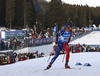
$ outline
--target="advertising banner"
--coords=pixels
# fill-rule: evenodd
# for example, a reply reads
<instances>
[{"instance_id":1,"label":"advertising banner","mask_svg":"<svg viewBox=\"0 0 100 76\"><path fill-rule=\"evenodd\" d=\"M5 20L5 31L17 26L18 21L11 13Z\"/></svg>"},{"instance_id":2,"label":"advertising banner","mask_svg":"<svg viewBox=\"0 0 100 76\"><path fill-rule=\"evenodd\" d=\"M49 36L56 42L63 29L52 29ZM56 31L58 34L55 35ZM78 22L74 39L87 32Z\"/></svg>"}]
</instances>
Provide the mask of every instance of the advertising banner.
<instances>
[{"instance_id":1,"label":"advertising banner","mask_svg":"<svg viewBox=\"0 0 100 76\"><path fill-rule=\"evenodd\" d=\"M22 39L27 35L27 31L25 30L17 30L15 31L5 31L5 39L10 39L12 37Z\"/></svg>"},{"instance_id":2,"label":"advertising banner","mask_svg":"<svg viewBox=\"0 0 100 76\"><path fill-rule=\"evenodd\" d=\"M0 30L0 39L1 37L2 32Z\"/></svg>"},{"instance_id":3,"label":"advertising banner","mask_svg":"<svg viewBox=\"0 0 100 76\"><path fill-rule=\"evenodd\" d=\"M40 44L44 44L49 43L53 41L53 38L49 38L41 39L36 38L34 39L29 39L28 43L29 45L33 45L34 44L35 45Z\"/></svg>"}]
</instances>

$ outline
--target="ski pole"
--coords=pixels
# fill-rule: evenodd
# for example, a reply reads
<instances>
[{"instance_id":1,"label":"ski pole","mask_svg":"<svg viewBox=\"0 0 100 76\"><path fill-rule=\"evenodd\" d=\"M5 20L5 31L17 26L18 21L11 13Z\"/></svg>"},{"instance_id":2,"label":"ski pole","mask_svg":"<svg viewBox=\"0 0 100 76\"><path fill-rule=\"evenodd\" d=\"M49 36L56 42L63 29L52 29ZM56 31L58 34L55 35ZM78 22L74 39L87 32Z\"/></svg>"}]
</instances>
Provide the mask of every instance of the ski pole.
<instances>
[{"instance_id":1,"label":"ski pole","mask_svg":"<svg viewBox=\"0 0 100 76\"><path fill-rule=\"evenodd\" d=\"M53 52L54 51L57 44L55 44L53 49L47 61L48 63L50 59Z\"/></svg>"},{"instance_id":2,"label":"ski pole","mask_svg":"<svg viewBox=\"0 0 100 76\"><path fill-rule=\"evenodd\" d=\"M64 52L64 54L62 62L64 62L64 60L66 52Z\"/></svg>"}]
</instances>

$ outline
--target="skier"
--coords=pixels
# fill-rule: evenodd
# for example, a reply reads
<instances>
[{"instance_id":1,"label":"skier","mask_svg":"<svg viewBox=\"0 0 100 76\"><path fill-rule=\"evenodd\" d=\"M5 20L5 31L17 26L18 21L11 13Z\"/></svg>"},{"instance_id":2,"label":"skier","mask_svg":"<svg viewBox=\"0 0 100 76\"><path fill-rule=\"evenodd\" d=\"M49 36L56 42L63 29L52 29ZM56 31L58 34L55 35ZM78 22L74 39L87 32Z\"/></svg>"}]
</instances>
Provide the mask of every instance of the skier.
<instances>
[{"instance_id":1,"label":"skier","mask_svg":"<svg viewBox=\"0 0 100 76\"><path fill-rule=\"evenodd\" d=\"M68 44L70 41L72 33L72 31L69 24L66 24L64 29L63 29L58 32L57 33L56 38L56 42L54 43L58 44L56 48L56 52L54 57L52 58L50 63L49 64L46 69L52 68L51 67L52 65L56 59L59 55L61 50L64 49L66 54L65 68L70 68L70 66L68 66L69 58L70 54L68 53L70 53L70 49Z\"/></svg>"}]
</instances>

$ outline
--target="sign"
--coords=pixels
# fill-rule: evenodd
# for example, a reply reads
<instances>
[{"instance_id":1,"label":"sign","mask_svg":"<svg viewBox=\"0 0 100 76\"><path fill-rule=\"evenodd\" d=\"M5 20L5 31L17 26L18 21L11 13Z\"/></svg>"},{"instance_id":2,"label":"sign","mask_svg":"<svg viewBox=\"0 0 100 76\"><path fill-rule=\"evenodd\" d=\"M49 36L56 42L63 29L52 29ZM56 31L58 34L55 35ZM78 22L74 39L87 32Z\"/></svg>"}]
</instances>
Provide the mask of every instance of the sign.
<instances>
[{"instance_id":1,"label":"sign","mask_svg":"<svg viewBox=\"0 0 100 76\"><path fill-rule=\"evenodd\" d=\"M49 43L53 41L53 38L48 38L42 39L34 38L36 39L29 39L28 44L30 45L34 44L35 45L40 44L44 44ZM34 40L34 43L33 41Z\"/></svg>"},{"instance_id":2,"label":"sign","mask_svg":"<svg viewBox=\"0 0 100 76\"><path fill-rule=\"evenodd\" d=\"M27 31L25 30L17 30L15 31L5 31L5 39L10 39L12 37L22 39L27 35Z\"/></svg>"}]
</instances>

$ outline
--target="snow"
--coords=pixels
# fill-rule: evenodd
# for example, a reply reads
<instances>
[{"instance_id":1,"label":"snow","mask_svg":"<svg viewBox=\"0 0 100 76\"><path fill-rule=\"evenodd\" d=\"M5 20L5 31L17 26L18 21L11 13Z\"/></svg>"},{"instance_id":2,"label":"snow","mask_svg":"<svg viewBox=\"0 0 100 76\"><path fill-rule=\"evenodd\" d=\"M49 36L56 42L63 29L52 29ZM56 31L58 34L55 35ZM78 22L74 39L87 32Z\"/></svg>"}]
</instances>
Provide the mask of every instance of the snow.
<instances>
[{"instance_id":1,"label":"snow","mask_svg":"<svg viewBox=\"0 0 100 76\"><path fill-rule=\"evenodd\" d=\"M45 52L45 56L48 56L53 49L53 45L51 44L47 44L49 45L44 45L40 46L30 47L19 50L14 51L14 52L19 53L25 53L30 52L30 53L38 51L39 54L43 52L44 54Z\"/></svg>"},{"instance_id":2,"label":"snow","mask_svg":"<svg viewBox=\"0 0 100 76\"><path fill-rule=\"evenodd\" d=\"M27 47L25 48L14 51L16 53L28 53L28 48Z\"/></svg>"},{"instance_id":3,"label":"snow","mask_svg":"<svg viewBox=\"0 0 100 76\"><path fill-rule=\"evenodd\" d=\"M32 52L38 50L40 52L44 52L46 55L46 57L32 59L24 61L17 62L13 64L0 66L0 76L100 76L100 52L90 52L74 53L70 53L70 58L69 65L71 68L75 68L73 69L64 69L65 61L63 63L62 60L64 55L60 55L56 60L50 69L45 71L42 69L45 69L49 63L48 61L47 63L47 61L49 57L50 56L48 56L50 52L51 52L53 48L52 49L53 45L51 44L42 46L35 47L31 47L20 50L14 51L18 53L25 52ZM93 66L86 67L88 66L82 66L86 63L89 63ZM91 38L94 34L93 33L97 34L97 33L99 34L99 32L92 32L92 34L89 34ZM82 65L78 66L74 65L78 62L82 63ZM99 38L99 35L96 35L97 36L93 38ZM86 35L86 38L90 37ZM51 59L54 56L51 56L50 61ZM78 69L81 68L80 70Z\"/></svg>"},{"instance_id":4,"label":"snow","mask_svg":"<svg viewBox=\"0 0 100 76\"><path fill-rule=\"evenodd\" d=\"M95 31L91 32L91 33L84 36L73 41L68 44L76 44L80 43L80 44L93 45L100 45L100 31Z\"/></svg>"},{"instance_id":5,"label":"snow","mask_svg":"<svg viewBox=\"0 0 100 76\"><path fill-rule=\"evenodd\" d=\"M53 45L51 44L47 45L43 46L44 45L35 47L30 47L28 48L28 52L36 52L38 49L39 55L41 52L45 53L45 56L48 56L53 49Z\"/></svg>"},{"instance_id":6,"label":"snow","mask_svg":"<svg viewBox=\"0 0 100 76\"><path fill-rule=\"evenodd\" d=\"M80 0L61 0L66 3L72 4L76 5L74 4L79 5L89 5L87 6L93 7L100 6L99 1L100 0L82 0L84 1ZM45 0L49 2L50 1L52 0Z\"/></svg>"},{"instance_id":7,"label":"snow","mask_svg":"<svg viewBox=\"0 0 100 76\"><path fill-rule=\"evenodd\" d=\"M92 52L88 53L90 52L86 53L85 52L83 53L70 53L70 61L69 63L70 67L75 68L73 69L64 69L64 63L66 62L62 62L63 56L64 55L60 55L50 69L45 71L42 69L46 68L46 67L49 63L47 62L48 56L43 58L38 58L24 61L18 62L17 62L13 64L8 65L0 66L0 76L48 76L46 75L51 76L66 76L64 75L69 76L100 76L100 71L99 73L100 67L100 52ZM92 66L89 67L83 66L84 64L85 63L90 63ZM74 65L78 62L81 62L83 65L79 66ZM77 69L80 68L81 68L81 70ZM52 55L51 59L53 57Z\"/></svg>"}]
</instances>

